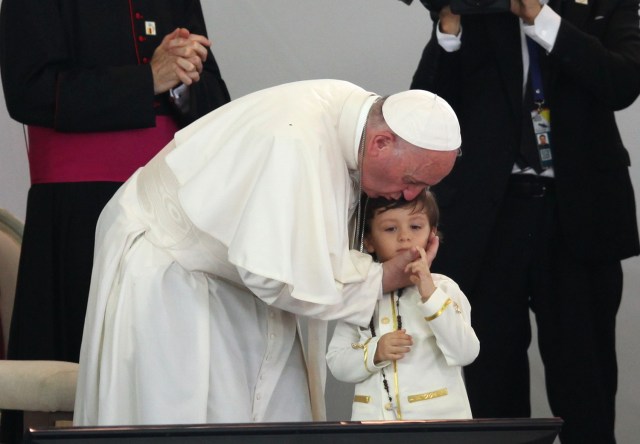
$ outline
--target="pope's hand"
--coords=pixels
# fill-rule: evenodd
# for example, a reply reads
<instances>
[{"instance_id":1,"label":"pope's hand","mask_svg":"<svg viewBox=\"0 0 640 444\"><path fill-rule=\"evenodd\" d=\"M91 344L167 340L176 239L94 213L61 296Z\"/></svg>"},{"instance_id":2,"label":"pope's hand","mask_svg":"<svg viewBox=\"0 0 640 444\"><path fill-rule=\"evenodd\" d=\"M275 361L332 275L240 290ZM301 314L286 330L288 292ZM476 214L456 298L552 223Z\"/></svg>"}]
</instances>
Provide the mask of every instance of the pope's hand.
<instances>
[{"instance_id":1,"label":"pope's hand","mask_svg":"<svg viewBox=\"0 0 640 444\"><path fill-rule=\"evenodd\" d=\"M430 268L437 254L439 248L439 244L440 240L433 230L429 236L429 237L425 253L426 253L426 259L428 267Z\"/></svg>"},{"instance_id":2,"label":"pope's hand","mask_svg":"<svg viewBox=\"0 0 640 444\"><path fill-rule=\"evenodd\" d=\"M382 263L383 269L382 283L383 285L383 292L386 293L411 285L409 275L405 270L408 264L419 258L419 253L415 248L411 248Z\"/></svg>"}]
</instances>

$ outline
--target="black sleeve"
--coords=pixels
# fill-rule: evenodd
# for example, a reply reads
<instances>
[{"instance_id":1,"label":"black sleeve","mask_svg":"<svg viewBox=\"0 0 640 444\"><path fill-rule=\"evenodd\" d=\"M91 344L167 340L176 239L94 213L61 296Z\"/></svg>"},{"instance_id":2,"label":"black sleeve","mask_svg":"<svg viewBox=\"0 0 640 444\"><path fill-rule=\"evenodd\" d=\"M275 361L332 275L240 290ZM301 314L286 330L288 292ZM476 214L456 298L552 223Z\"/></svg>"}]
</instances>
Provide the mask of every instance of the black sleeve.
<instances>
[{"instance_id":1,"label":"black sleeve","mask_svg":"<svg viewBox=\"0 0 640 444\"><path fill-rule=\"evenodd\" d=\"M193 32L207 35L199 1L189 0L88 2L84 0L2 0L0 14L0 66L6 103L10 116L21 123L53 128L59 131L78 132L117 130L153 127L156 115L170 112L168 93L154 96L152 71L148 63L155 49L166 34L181 25ZM206 63L201 82L194 88L190 96L194 103L189 116L181 116L180 123L185 124L228 101L228 94L214 58L211 53ZM137 11L148 12L159 25L159 33L143 42L137 41L136 37L145 39L136 31L142 23L133 23Z\"/></svg>"}]
</instances>

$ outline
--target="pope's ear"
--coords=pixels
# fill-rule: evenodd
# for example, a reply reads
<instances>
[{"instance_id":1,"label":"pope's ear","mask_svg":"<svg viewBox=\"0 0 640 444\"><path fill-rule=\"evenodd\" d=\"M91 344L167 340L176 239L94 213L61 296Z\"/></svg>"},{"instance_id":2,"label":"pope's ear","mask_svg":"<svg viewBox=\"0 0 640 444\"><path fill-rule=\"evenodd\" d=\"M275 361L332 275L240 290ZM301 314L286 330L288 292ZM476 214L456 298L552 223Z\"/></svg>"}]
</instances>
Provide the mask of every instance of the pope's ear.
<instances>
[{"instance_id":1,"label":"pope's ear","mask_svg":"<svg viewBox=\"0 0 640 444\"><path fill-rule=\"evenodd\" d=\"M394 134L388 131L379 131L373 135L372 139L370 144L371 152L374 156L379 154L383 150L393 146L395 138Z\"/></svg>"}]
</instances>

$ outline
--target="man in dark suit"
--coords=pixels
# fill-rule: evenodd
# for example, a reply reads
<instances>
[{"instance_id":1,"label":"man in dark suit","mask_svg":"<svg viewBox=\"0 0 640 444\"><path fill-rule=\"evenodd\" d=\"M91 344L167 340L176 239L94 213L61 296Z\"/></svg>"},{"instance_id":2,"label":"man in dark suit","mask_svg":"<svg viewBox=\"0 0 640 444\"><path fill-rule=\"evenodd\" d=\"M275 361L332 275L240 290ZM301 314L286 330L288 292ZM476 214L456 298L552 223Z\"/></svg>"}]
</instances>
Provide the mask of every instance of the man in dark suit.
<instances>
[{"instance_id":1,"label":"man in dark suit","mask_svg":"<svg viewBox=\"0 0 640 444\"><path fill-rule=\"evenodd\" d=\"M629 176L630 159L617 129L614 112L631 105L640 93L640 33L637 0L553 0L543 7L538 0L511 0L510 12L453 14L450 7L423 1L432 11L434 28L411 85L442 95L456 110L462 129L462 155L452 173L433 189L441 204L443 241L432 270L451 276L469 297L473 308L473 324L482 344L478 360L464 371L474 417L521 417L530 416L528 349L531 337L529 307L535 313L541 355L545 366L548 398L553 414L566 420L560 437L563 443L614 443L615 402L617 371L615 344L615 321L622 294L621 260L639 253L634 195ZM545 144L535 137L545 133ZM532 81L534 93L526 86Z\"/></svg>"}]
</instances>

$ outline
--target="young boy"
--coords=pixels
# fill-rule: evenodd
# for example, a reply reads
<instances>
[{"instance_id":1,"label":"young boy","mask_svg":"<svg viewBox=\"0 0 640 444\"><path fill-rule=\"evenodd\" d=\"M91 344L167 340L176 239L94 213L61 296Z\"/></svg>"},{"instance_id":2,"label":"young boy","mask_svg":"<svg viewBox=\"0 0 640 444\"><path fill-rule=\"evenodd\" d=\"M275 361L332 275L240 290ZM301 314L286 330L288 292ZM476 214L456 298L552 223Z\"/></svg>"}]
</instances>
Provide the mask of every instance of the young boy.
<instances>
[{"instance_id":1,"label":"young boy","mask_svg":"<svg viewBox=\"0 0 640 444\"><path fill-rule=\"evenodd\" d=\"M470 323L470 304L455 282L444 276L430 273L425 251L430 238L436 235L439 212L433 195L426 190L412 201L399 200L391 201L383 198L369 199L366 205L364 247L377 261L384 262L405 249L416 248L420 254L420 258L406 267L414 286L384 295L378 303L369 327L364 328L342 322L337 323L327 354L328 367L338 380L356 383L351 420L444 419L468 419L472 416L462 375L462 366L472 363L479 353L479 342Z\"/></svg>"}]
</instances>

